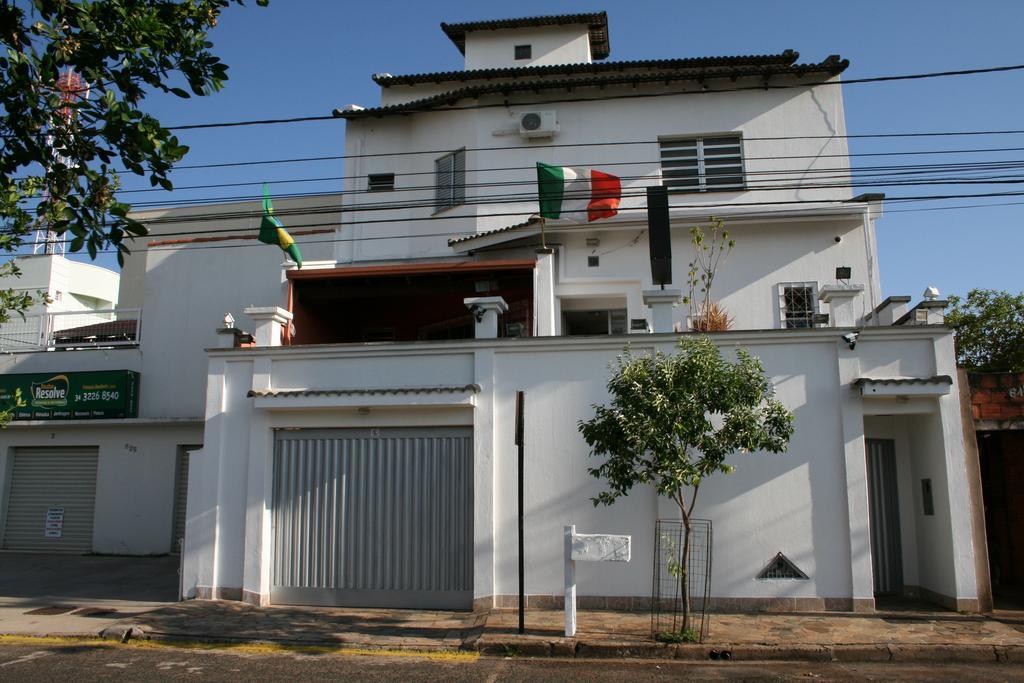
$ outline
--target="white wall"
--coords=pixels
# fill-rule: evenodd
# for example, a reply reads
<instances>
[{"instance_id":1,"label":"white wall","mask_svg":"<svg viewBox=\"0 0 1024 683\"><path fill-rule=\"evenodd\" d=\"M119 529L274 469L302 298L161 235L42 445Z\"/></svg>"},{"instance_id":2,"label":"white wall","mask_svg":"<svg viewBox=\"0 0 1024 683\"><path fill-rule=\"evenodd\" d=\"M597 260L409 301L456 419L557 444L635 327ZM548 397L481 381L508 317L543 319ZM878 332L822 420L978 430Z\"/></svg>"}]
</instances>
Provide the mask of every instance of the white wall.
<instances>
[{"instance_id":1,"label":"white wall","mask_svg":"<svg viewBox=\"0 0 1024 683\"><path fill-rule=\"evenodd\" d=\"M129 263L144 263L142 352L144 360L140 415L170 417L195 417L203 415L207 370L205 348L217 345L216 329L223 327L225 313L232 313L238 327L252 333L254 324L242 311L249 306L287 306L287 287L283 268L284 254L279 248L250 239L179 244L159 244L171 240L190 239L183 232L216 226L218 236L244 235L251 238L257 233L262 209L257 201L209 207L155 211L135 216L151 226L150 243L129 256ZM339 224L340 201L336 194L290 200L274 200L275 211L299 244L305 262L310 263L332 256L336 237L332 229ZM190 214L226 213L223 221L191 223ZM312 235L295 234L313 229L329 232ZM139 284L139 278L134 275L127 282Z\"/></svg>"},{"instance_id":2,"label":"white wall","mask_svg":"<svg viewBox=\"0 0 1024 683\"><path fill-rule=\"evenodd\" d=\"M21 255L15 259L21 272L21 277L0 278L0 288L26 291L35 298L37 292L41 291L51 298L51 303L47 305L40 299L28 310L29 314L87 311L98 309L107 309L115 307L118 301L119 273L92 264L75 261L56 254Z\"/></svg>"},{"instance_id":3,"label":"white wall","mask_svg":"<svg viewBox=\"0 0 1024 683\"><path fill-rule=\"evenodd\" d=\"M688 94L646 98L540 104L516 104L538 101L535 94L480 98L482 104L509 102L508 106L433 112L349 121L346 130L345 190L350 196L345 230L350 237L375 236L352 247L339 245L337 260L373 260L451 255L446 238L519 224L536 211L535 165L538 161L559 165L594 167L623 177L624 196L619 218L645 219L643 187L660 183L658 136L702 136L741 131L749 185L807 185L809 170L825 171L839 181L849 172L845 138L816 139L812 136L846 135L840 88L823 87ZM671 205L719 215L751 210L750 202L798 202L804 200L847 200L853 195L848 187L811 189L793 187L772 190L673 194ZM467 147L467 204L436 213L430 208L358 211L359 205L398 202L426 203L434 199L434 161L438 156ZM516 134L495 136L494 131L517 130L518 115L533 110L555 110L561 130L555 138L526 141ZM396 192L365 193L367 174L396 172ZM781 204L755 208L762 213L817 205ZM587 143L629 141L628 145L589 147ZM664 92L657 87L642 86L628 93ZM764 139L805 135L796 140ZM508 194L520 194L522 201L511 201ZM390 235L403 236L394 240L376 239Z\"/></svg>"},{"instance_id":4,"label":"white wall","mask_svg":"<svg viewBox=\"0 0 1024 683\"><path fill-rule=\"evenodd\" d=\"M722 304L734 320L733 329L765 329L781 327L781 312L778 293L780 283L811 282L817 285L834 284L836 266L851 266L854 276L852 282L870 283L875 276L866 243L862 217L854 215L826 217L807 221L737 221L725 227L737 244L729 257L720 264L712 289L712 298ZM582 307L581 302L613 297L628 299L629 318L648 318L648 310L642 299L642 291L652 287L646 224L637 224L628 229L624 226L614 231L595 226L549 236L549 244L559 244L556 294L562 309ZM688 285L688 265L694 256L689 229L693 223L679 220L672 223L673 287L686 293ZM879 303L877 288L866 288L864 297L859 300L859 317ZM688 306L681 305L674 309L674 319L686 329ZM593 254L599 257L599 267L589 267L587 258ZM599 247L586 247L586 238L599 238ZM829 305L818 303L820 312L829 313Z\"/></svg>"},{"instance_id":5,"label":"white wall","mask_svg":"<svg viewBox=\"0 0 1024 683\"><path fill-rule=\"evenodd\" d=\"M582 25L535 27L527 29L486 30L470 32L465 35L465 70L566 64L588 63L592 61L590 49L588 26ZM527 60L515 60L513 48L517 45L532 45L532 57Z\"/></svg>"},{"instance_id":6,"label":"white wall","mask_svg":"<svg viewBox=\"0 0 1024 683\"><path fill-rule=\"evenodd\" d=\"M179 445L194 445L202 442L202 425L197 423L133 424L131 420L104 420L101 424L84 421L78 424L61 423L24 425L16 422L4 430L0 456L0 492L6 492L9 485L5 478L10 472L9 461L15 448L48 446L55 447L79 446L97 448L99 457L96 484L96 503L94 514L93 551L99 553L134 555L163 554L171 551L176 457ZM0 509L0 529L3 525L4 509Z\"/></svg>"},{"instance_id":7,"label":"white wall","mask_svg":"<svg viewBox=\"0 0 1024 683\"><path fill-rule=\"evenodd\" d=\"M610 507L593 507L590 500L602 486L585 472L594 463L575 425L592 415L591 404L604 402L608 365L626 341L621 338L543 339L430 344L349 345L213 352L206 438L208 474L220 476L220 489L204 488L206 497L188 512L198 546L186 560L186 585L202 586L216 580L260 594L269 592L270 537L267 525L273 426L370 426L382 418L381 424L424 424L421 409L398 400L384 411L373 406L369 417L354 416L351 402L332 410L300 409L277 412L238 399L251 384L282 390L342 388L350 377L367 386L430 386L464 382L467 354L473 354L472 379L483 388L473 401L475 453L475 597L517 592L514 414L514 391L526 391L526 515L527 593L557 595L562 588L561 526L576 523L579 532L613 532L633 535L633 562L621 565L581 565L578 570L580 595L650 595L653 523L658 516L675 516L672 507L642 487ZM737 474L710 478L702 488L697 515L713 520L715 534L713 596L753 598L786 597L862 598L851 574L852 552L863 553L867 517L850 520L848 511L861 509L847 498L860 492L858 474L848 472L848 452L840 416L853 392L837 365L838 335L828 330L734 334L716 336L726 354L739 343L761 358L780 398L796 415L795 431L788 454L733 456ZM934 352L934 340L950 336L943 330L872 329L864 331L856 350L877 356L877 344L896 357ZM936 518L938 536L918 535L918 552L943 556L930 571L943 572L942 564L953 566L955 545L939 545L939 537L971 533L949 516ZM808 581L759 581L754 577L779 550L811 577ZM671 351L675 339L670 335L631 336L633 352ZM921 584L945 595L965 595L965 588L945 575L926 576L922 567ZM944 420L914 424L920 448L930 448L946 427ZM237 488L243 471L247 471L248 490ZM936 492L949 483L935 475ZM863 447L855 457L863 471ZM219 579L211 572L216 555ZM362 375L374 371L373 383Z\"/></svg>"}]
</instances>

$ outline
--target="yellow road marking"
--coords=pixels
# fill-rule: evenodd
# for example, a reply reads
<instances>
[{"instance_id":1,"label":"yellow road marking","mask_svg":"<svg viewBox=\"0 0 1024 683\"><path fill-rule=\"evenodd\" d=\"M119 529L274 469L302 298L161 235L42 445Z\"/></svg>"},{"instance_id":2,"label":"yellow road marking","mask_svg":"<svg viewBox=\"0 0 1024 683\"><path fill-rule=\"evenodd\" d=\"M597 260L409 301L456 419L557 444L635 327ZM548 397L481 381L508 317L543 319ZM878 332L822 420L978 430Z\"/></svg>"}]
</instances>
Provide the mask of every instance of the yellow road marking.
<instances>
[{"instance_id":1,"label":"yellow road marking","mask_svg":"<svg viewBox=\"0 0 1024 683\"><path fill-rule=\"evenodd\" d=\"M481 656L477 652L389 649L380 649L360 647L351 647L341 644L334 646L297 645L270 643L220 643L196 641L174 641L132 640L124 644L114 641L88 637L51 636L0 635L0 645L83 645L95 647L125 648L192 649L215 651L220 650L249 654L307 654L384 657L412 657L444 661L468 661L477 659Z\"/></svg>"}]
</instances>

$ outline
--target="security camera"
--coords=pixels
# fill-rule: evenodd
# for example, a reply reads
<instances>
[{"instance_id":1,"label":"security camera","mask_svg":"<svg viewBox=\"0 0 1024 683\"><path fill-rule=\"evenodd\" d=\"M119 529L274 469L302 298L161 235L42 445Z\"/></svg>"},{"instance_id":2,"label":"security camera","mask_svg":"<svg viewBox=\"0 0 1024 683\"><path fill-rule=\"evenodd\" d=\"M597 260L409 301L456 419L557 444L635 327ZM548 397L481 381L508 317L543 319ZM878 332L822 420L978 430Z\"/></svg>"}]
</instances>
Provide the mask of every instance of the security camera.
<instances>
[{"instance_id":1,"label":"security camera","mask_svg":"<svg viewBox=\"0 0 1024 683\"><path fill-rule=\"evenodd\" d=\"M854 349L859 338L859 332L855 331L842 335L842 340L848 344L850 349L852 350Z\"/></svg>"}]
</instances>

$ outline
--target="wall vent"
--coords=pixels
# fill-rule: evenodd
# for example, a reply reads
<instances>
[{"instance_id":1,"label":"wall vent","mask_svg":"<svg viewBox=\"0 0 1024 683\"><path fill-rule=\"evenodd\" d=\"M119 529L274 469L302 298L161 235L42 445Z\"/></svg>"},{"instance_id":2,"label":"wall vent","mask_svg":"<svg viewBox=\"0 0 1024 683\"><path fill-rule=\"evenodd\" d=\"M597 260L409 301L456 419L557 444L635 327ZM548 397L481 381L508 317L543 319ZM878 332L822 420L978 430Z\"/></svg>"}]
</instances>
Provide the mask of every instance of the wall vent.
<instances>
[{"instance_id":1,"label":"wall vent","mask_svg":"<svg viewBox=\"0 0 1024 683\"><path fill-rule=\"evenodd\" d=\"M806 580L810 578L780 551L758 574L756 578L759 580Z\"/></svg>"}]
</instances>

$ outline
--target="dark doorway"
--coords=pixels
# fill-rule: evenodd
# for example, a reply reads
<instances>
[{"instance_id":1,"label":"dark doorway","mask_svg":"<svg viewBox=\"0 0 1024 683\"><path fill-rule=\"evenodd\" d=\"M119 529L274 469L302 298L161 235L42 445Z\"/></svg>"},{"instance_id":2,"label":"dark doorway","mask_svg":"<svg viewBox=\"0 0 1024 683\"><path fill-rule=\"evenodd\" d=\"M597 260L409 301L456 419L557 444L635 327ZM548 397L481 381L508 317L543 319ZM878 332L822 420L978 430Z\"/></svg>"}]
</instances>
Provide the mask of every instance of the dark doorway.
<instances>
[{"instance_id":1,"label":"dark doorway","mask_svg":"<svg viewBox=\"0 0 1024 683\"><path fill-rule=\"evenodd\" d=\"M903 584L903 575L896 462L894 441L887 439L867 439L867 470L868 474L870 529L874 591L876 595L886 596L899 595Z\"/></svg>"},{"instance_id":2,"label":"dark doorway","mask_svg":"<svg viewBox=\"0 0 1024 683\"><path fill-rule=\"evenodd\" d=\"M1024 607L1024 431L1017 430L981 431L977 432L990 569L994 597L1002 602Z\"/></svg>"}]
</instances>

